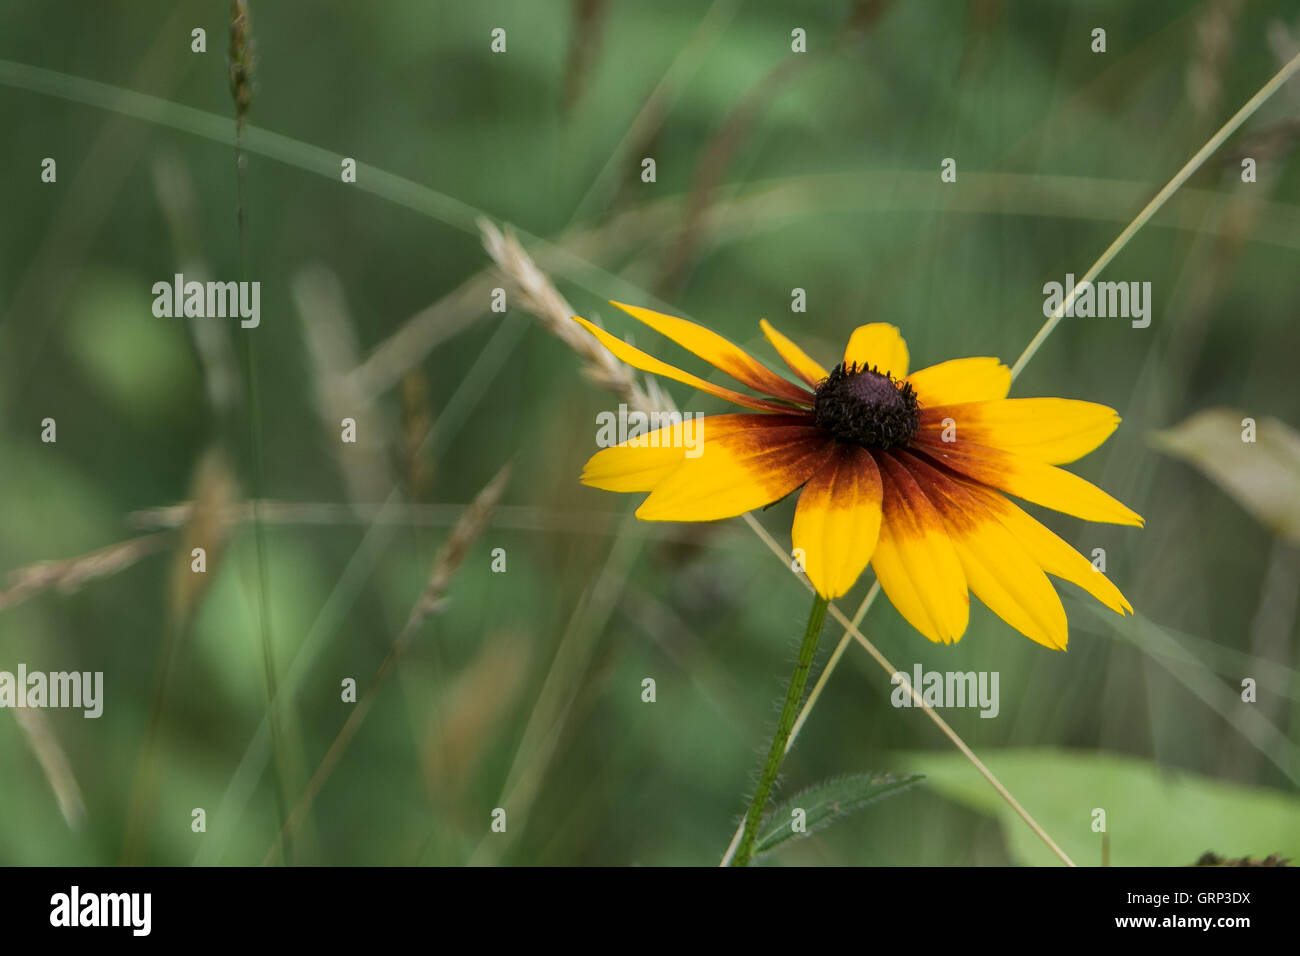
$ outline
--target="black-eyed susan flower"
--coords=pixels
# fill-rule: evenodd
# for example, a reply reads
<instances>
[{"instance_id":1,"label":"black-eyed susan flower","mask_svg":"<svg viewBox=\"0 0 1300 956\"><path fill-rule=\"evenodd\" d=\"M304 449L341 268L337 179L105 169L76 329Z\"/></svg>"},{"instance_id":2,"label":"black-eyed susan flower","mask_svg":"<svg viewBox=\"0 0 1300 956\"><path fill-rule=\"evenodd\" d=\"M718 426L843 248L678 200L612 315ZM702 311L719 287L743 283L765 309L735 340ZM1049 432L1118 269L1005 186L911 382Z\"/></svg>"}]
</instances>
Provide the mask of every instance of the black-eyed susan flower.
<instances>
[{"instance_id":1,"label":"black-eyed susan flower","mask_svg":"<svg viewBox=\"0 0 1300 956\"><path fill-rule=\"evenodd\" d=\"M1092 563L1006 496L1093 521L1140 526L1143 518L1103 491L1059 466L1076 460L1102 444L1120 422L1114 409L1090 402L1058 398L1007 399L1011 371L995 357L959 358L910 373L908 347L896 326L880 322L860 326L851 334L841 362L828 371L764 320L761 331L802 385L778 375L725 338L695 323L634 306L612 303L760 395L719 386L654 358L580 317L574 317L619 359L643 371L672 379L754 411L673 424L594 454L581 474L583 483L614 492L650 492L635 514L643 520L704 521L736 516L774 502L801 488L792 526L792 544L818 594L829 600L847 593L870 562L885 594L906 620L933 642L956 642L967 629L970 591L1017 631L1050 648L1067 647L1067 617L1048 574L1072 582L1121 615L1133 610L1122 594ZM687 437L681 430L695 425L703 432Z\"/></svg>"}]
</instances>

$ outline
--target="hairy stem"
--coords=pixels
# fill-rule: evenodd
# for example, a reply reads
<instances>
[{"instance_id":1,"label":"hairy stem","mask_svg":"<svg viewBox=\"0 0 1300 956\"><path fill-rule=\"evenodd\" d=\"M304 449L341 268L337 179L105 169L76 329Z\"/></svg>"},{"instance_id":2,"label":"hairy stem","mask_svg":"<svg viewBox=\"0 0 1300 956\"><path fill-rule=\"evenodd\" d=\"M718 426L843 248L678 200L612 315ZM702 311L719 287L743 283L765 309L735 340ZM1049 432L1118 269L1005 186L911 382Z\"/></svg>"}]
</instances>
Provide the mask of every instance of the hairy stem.
<instances>
[{"instance_id":1,"label":"hairy stem","mask_svg":"<svg viewBox=\"0 0 1300 956\"><path fill-rule=\"evenodd\" d=\"M777 731L773 739L761 777L748 811L741 843L732 862L732 866L746 866L752 859L760 821L786 752L786 744L790 736L811 667L827 610L828 601L819 595L815 595L797 661L787 691Z\"/></svg>"}]
</instances>

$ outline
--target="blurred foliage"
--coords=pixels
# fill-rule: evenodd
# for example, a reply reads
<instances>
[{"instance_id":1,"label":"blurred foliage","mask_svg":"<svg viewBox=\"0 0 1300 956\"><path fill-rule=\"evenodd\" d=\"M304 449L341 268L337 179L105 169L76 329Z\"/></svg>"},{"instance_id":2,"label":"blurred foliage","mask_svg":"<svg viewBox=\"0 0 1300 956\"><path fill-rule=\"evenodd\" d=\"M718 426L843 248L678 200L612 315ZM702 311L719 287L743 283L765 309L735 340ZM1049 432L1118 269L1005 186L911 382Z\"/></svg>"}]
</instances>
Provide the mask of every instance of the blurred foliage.
<instances>
[{"instance_id":1,"label":"blurred foliage","mask_svg":"<svg viewBox=\"0 0 1300 956\"><path fill-rule=\"evenodd\" d=\"M456 290L487 267L473 215L513 224L578 311L630 331L603 301L614 296L694 317L768 360L762 315L825 362L865 320L900 325L917 367L968 353L1014 359L1043 322L1043 284L1081 274L1146 201L1293 52L1300 32L1291 3L829 2L802 9L734 0L576 5L526 2L250 4L257 65L247 136L247 277L263 282L259 329L153 317L150 286L179 272L233 281L241 276L224 3L56 1L8 9L0 46L0 112L9 131L0 247L0 570L74 557L142 533L132 513L185 500L205 449L223 445L243 487L276 501L341 505L321 520L267 523L265 567L241 521L188 630L172 634L171 554L147 555L111 576L0 608L0 667L105 672L104 716L47 712L85 800L85 823L70 830L21 727L0 713L0 863L111 863L121 860L165 647L176 647L156 739L160 776L136 851L147 863L260 863L279 829L274 760L268 757L258 578L266 574L290 780L315 768L349 714L339 682L370 680L407 617L456 512L512 457L516 473L493 526L468 554L441 616L427 623L320 795L290 858L296 863L710 864L720 858L739 817L807 609L804 590L739 521L706 528L638 525L626 518L637 502L577 484L609 397L576 375L577 358L533 323L511 340L487 300L454 306ZM1126 638L1071 605L1071 648L1056 654L1022 639L980 606L959 645L931 646L881 600L863 628L900 669L999 671L1001 713L944 712L1062 844L1097 862L1088 810L1108 808L1114 862L1190 862L1206 848L1231 856L1296 850L1292 776L1244 737L1235 711L1249 707L1289 749L1297 742L1295 554L1188 465L1151 449L1148 436L1215 405L1295 424L1300 195L1293 81L1266 105L1120 255L1104 278L1153 283L1151 328L1105 319L1065 320L1016 383L1013 395L1059 395L1111 404L1125 421L1105 446L1073 468L1146 516L1143 531L1044 519L1086 554L1105 549L1109 574L1176 650ZM930 781L770 855L774 863L927 864L1047 862L1022 825L1008 821L921 712L890 707L890 677L851 645L784 767L785 794L861 766L903 773L889 756L908 750ZM436 302L433 348L401 348L437 435L410 469L399 373L377 394L356 394L317 367L292 283L322 269L336 277L359 362ZM13 63L159 98L154 121L27 88ZM320 385L358 421L359 445L344 445L318 397ZM225 361L242 397L223 412L209 396ZM786 545L793 503L788 500L760 519ZM352 502L350 468L392 495ZM674 384L667 391L691 411L720 408ZM639 329L637 343L673 361L681 352ZM1258 703L1240 702L1240 677L1262 674ZM246 404L249 343L261 400ZM359 160L358 183L339 182L342 156ZM1258 159L1258 182L1240 182L1240 156ZM41 158L57 158L58 182L39 182ZM509 811L507 834L488 831L493 808ZM790 54L793 27L807 30L808 54ZM507 53L488 51L492 28L508 30ZM957 183L939 182L942 158L957 159ZM58 420L57 444L39 441L44 417ZM208 833L190 831L192 808L207 809ZM1107 29L1107 53L1089 51L1093 27ZM194 27L207 29L207 54L189 51ZM640 181L641 158L656 158L657 183ZM792 289L807 290L808 312L790 312ZM850 613L870 585L865 578L841 604ZM492 548L506 549L507 573L491 572ZM643 678L656 679L656 703L641 701ZM828 624L820 662L842 632Z\"/></svg>"},{"instance_id":2,"label":"blurred foliage","mask_svg":"<svg viewBox=\"0 0 1300 956\"><path fill-rule=\"evenodd\" d=\"M1257 422L1234 409L1204 409L1176 426L1152 436L1156 446L1195 465L1273 532L1300 544L1300 433L1274 418Z\"/></svg>"},{"instance_id":3,"label":"blurred foliage","mask_svg":"<svg viewBox=\"0 0 1300 956\"><path fill-rule=\"evenodd\" d=\"M1062 752L1045 747L1008 751L987 750L980 757L1070 857L1081 866L1102 863L1102 832L1109 834L1109 864L1116 866L1189 866L1210 849L1232 857L1267 857L1275 854L1294 860L1300 851L1300 798L1265 789L1239 786L1154 766L1147 761L1104 754ZM899 765L925 771L927 784L963 805L997 818L1005 831L1015 861L1027 865L1053 865L1058 859L961 754L917 753L901 756Z\"/></svg>"}]
</instances>

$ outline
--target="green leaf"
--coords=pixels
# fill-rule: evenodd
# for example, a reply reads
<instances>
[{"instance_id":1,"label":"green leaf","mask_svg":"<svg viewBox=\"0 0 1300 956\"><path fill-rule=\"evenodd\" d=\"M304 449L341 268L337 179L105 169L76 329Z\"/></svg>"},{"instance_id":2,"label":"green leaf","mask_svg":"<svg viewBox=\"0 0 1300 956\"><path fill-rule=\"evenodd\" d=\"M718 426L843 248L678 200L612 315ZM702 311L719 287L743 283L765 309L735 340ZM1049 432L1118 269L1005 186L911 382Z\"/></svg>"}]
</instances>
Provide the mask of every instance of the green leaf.
<instances>
[{"instance_id":1,"label":"green leaf","mask_svg":"<svg viewBox=\"0 0 1300 956\"><path fill-rule=\"evenodd\" d=\"M1243 412L1227 408L1211 408L1197 413L1171 429L1155 433L1151 438L1154 446L1195 466L1275 534L1300 544L1300 435L1286 424L1273 418L1263 418L1257 423Z\"/></svg>"},{"instance_id":2,"label":"green leaf","mask_svg":"<svg viewBox=\"0 0 1300 956\"><path fill-rule=\"evenodd\" d=\"M1300 859L1300 799L1292 793L1228 783L1157 765L1148 760L1100 752L1076 752L1045 748L981 751L980 758L1033 817L1078 865L1098 865L1101 861L1101 833L1092 831L1095 809L1103 809L1110 840L1110 864L1116 866L1184 866L1208 851L1231 857L1266 857L1273 853ZM894 755L903 767L925 772L928 785L946 798L1000 820L1013 858L1023 865L1060 865L1060 861L963 756L956 753L916 752Z\"/></svg>"},{"instance_id":3,"label":"green leaf","mask_svg":"<svg viewBox=\"0 0 1300 956\"><path fill-rule=\"evenodd\" d=\"M903 792L922 779L921 775L902 776L866 773L834 778L808 788L780 806L767 817L756 845L756 853L767 852L791 839L806 836L827 826L834 821L889 795ZM804 810L803 831L797 832L793 829L795 809Z\"/></svg>"}]
</instances>

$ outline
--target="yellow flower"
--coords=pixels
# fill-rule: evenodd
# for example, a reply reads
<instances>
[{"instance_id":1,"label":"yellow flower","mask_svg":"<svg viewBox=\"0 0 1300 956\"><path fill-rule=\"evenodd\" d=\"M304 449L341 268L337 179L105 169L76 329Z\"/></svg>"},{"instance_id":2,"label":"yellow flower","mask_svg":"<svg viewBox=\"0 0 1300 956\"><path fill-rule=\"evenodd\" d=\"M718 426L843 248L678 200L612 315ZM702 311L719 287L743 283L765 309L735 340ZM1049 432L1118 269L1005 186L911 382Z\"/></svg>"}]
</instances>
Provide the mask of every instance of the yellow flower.
<instances>
[{"instance_id":1,"label":"yellow flower","mask_svg":"<svg viewBox=\"0 0 1300 956\"><path fill-rule=\"evenodd\" d=\"M956 642L967 629L970 590L1013 628L1046 647L1065 649L1068 621L1048 574L1073 582L1120 615L1133 609L1118 589L1083 556L1002 494L1089 520L1141 526L1143 518L1092 484L1057 466L1078 459L1102 444L1120 422L1114 409L1088 402L1055 398L1007 399L1011 373L996 357L952 359L909 374L909 351L897 327L882 322L858 326L849 339L842 362L829 372L763 319L765 337L806 388L777 375L728 340L690 321L615 302L616 306L765 397L757 397L708 382L649 356L578 316L574 317L616 357L637 369L675 380L758 412L708 416L694 423L702 433L690 437L691 419L594 454L583 469L582 482L612 492L651 492L635 513L643 520L704 521L736 516L779 500L802 486L793 521L792 543L818 593L829 600L845 594L870 562L882 588L904 619L933 642Z\"/></svg>"}]
</instances>

